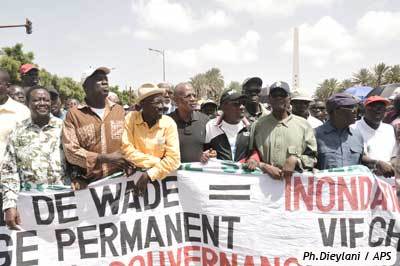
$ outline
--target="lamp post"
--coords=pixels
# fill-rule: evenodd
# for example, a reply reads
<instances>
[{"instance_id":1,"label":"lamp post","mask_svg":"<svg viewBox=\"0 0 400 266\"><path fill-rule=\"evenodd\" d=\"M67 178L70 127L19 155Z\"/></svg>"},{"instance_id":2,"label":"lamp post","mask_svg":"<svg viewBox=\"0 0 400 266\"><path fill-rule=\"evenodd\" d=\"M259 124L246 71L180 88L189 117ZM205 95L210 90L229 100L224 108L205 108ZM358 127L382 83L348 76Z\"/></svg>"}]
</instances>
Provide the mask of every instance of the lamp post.
<instances>
[{"instance_id":1,"label":"lamp post","mask_svg":"<svg viewBox=\"0 0 400 266\"><path fill-rule=\"evenodd\" d=\"M32 22L28 19L26 19L26 23L25 24L11 25L5 25L1 26L0 24L0 28L8 28L21 27L25 27L26 31L27 34L31 34L32 32Z\"/></svg>"},{"instance_id":2,"label":"lamp post","mask_svg":"<svg viewBox=\"0 0 400 266\"><path fill-rule=\"evenodd\" d=\"M147 49L150 51L151 51L161 54L163 59L163 79L164 83L166 81L165 76L165 50L161 50L150 48Z\"/></svg>"}]
</instances>

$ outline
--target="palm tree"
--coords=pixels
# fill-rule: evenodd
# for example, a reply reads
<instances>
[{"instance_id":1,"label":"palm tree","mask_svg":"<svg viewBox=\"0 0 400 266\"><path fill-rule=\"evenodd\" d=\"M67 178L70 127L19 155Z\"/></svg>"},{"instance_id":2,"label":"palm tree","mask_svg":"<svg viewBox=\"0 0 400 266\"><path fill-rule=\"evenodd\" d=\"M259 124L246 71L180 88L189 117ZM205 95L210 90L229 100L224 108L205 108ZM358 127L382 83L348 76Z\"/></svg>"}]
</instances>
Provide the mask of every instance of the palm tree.
<instances>
[{"instance_id":1,"label":"palm tree","mask_svg":"<svg viewBox=\"0 0 400 266\"><path fill-rule=\"evenodd\" d=\"M315 93L315 98L317 98L323 101L326 101L329 97L335 93L340 89L338 80L334 78L330 78L332 79L326 79L321 83L319 84Z\"/></svg>"},{"instance_id":2,"label":"palm tree","mask_svg":"<svg viewBox=\"0 0 400 266\"><path fill-rule=\"evenodd\" d=\"M369 86L373 85L373 76L369 70L365 68L364 68L359 71L360 72L354 73L353 72L353 76L352 80L354 85L367 86Z\"/></svg>"},{"instance_id":3,"label":"palm tree","mask_svg":"<svg viewBox=\"0 0 400 266\"><path fill-rule=\"evenodd\" d=\"M220 70L217 68L212 68L205 73L205 75L207 82L208 88L209 86L207 93L208 98L210 98L216 100L218 99L220 94L224 87L224 79L222 75Z\"/></svg>"},{"instance_id":4,"label":"palm tree","mask_svg":"<svg viewBox=\"0 0 400 266\"><path fill-rule=\"evenodd\" d=\"M353 83L351 79L345 79L343 80L341 81L343 82L340 82L338 90L338 92L342 92L349 88L353 86Z\"/></svg>"},{"instance_id":5,"label":"palm tree","mask_svg":"<svg viewBox=\"0 0 400 266\"><path fill-rule=\"evenodd\" d=\"M391 67L390 68L385 74L384 79L385 84L398 83L400 83L400 65L395 65Z\"/></svg>"},{"instance_id":6,"label":"palm tree","mask_svg":"<svg viewBox=\"0 0 400 266\"><path fill-rule=\"evenodd\" d=\"M389 66L388 66L384 63L379 63L373 67L374 75L374 87L380 87L384 82L384 76L390 68Z\"/></svg>"},{"instance_id":7,"label":"palm tree","mask_svg":"<svg viewBox=\"0 0 400 266\"><path fill-rule=\"evenodd\" d=\"M196 75L190 79L190 83L191 83L195 91L198 98L205 98L207 94L207 80L204 74L201 73Z\"/></svg>"}]
</instances>

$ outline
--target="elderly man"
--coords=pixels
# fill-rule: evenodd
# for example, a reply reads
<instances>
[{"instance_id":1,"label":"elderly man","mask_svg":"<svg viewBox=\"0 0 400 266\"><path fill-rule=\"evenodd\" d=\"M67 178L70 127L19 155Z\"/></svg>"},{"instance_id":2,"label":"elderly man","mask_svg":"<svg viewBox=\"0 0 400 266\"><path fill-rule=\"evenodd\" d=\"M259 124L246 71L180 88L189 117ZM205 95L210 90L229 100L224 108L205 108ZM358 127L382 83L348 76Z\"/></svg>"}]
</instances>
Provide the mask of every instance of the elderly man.
<instances>
[{"instance_id":1,"label":"elderly man","mask_svg":"<svg viewBox=\"0 0 400 266\"><path fill-rule=\"evenodd\" d=\"M242 85L242 93L247 96L247 100L245 106L245 114L250 123L254 123L257 119L264 115L271 113L260 103L260 95L262 84L262 80L258 77L253 77L245 80Z\"/></svg>"},{"instance_id":2,"label":"elderly man","mask_svg":"<svg viewBox=\"0 0 400 266\"><path fill-rule=\"evenodd\" d=\"M16 101L21 103L25 105L26 104L26 100L25 93L22 87L18 85L12 85L9 87L9 91L8 95L13 99Z\"/></svg>"},{"instance_id":3,"label":"elderly man","mask_svg":"<svg viewBox=\"0 0 400 266\"><path fill-rule=\"evenodd\" d=\"M137 195L143 195L147 187L148 181L165 178L170 172L176 170L180 164L179 137L176 124L171 117L163 115L164 101L164 96L165 90L152 83L145 83L138 90L138 101L141 107L141 111L135 111L131 112L126 116L125 125L122 141L122 151L126 160L141 168L146 169L142 174L137 183L135 188Z\"/></svg>"},{"instance_id":4,"label":"elderly man","mask_svg":"<svg viewBox=\"0 0 400 266\"><path fill-rule=\"evenodd\" d=\"M109 87L107 75L111 71L105 67L100 67L91 72L87 72L88 76L84 80L83 86L86 96L85 103L80 105L76 108L70 109L65 119L62 137L63 144L66 158L70 164L74 166L74 170L71 177L73 189L81 189L86 187L89 183L123 170L129 174L132 170L132 166L123 158L121 151L121 142L123 130L124 116L124 111L123 107L108 100Z\"/></svg>"},{"instance_id":5,"label":"elderly man","mask_svg":"<svg viewBox=\"0 0 400 266\"><path fill-rule=\"evenodd\" d=\"M292 113L295 115L302 117L308 121L312 127L313 128L315 128L322 125L324 123L318 119L314 117L310 114L309 108L310 104L313 100L306 94L303 92L297 91L293 93L291 97Z\"/></svg>"},{"instance_id":6,"label":"elderly man","mask_svg":"<svg viewBox=\"0 0 400 266\"><path fill-rule=\"evenodd\" d=\"M34 86L27 91L27 101L31 114L31 119L27 119L18 124L15 130L12 134L7 147L6 159L0 170L0 172L3 188L3 210L5 210L5 222L11 229L15 229L20 222L17 207L18 194L21 188L34 188L45 185L56 185L63 184L64 174L64 158L61 149L61 143L60 138L62 126L62 122L60 119L50 116L51 101L49 92L44 87Z\"/></svg>"},{"instance_id":7,"label":"elderly man","mask_svg":"<svg viewBox=\"0 0 400 266\"><path fill-rule=\"evenodd\" d=\"M328 119L327 118L326 106L324 102L319 100L313 100L315 101L310 104L310 112L312 116L318 119L323 122L324 122Z\"/></svg>"},{"instance_id":8,"label":"elderly man","mask_svg":"<svg viewBox=\"0 0 400 266\"><path fill-rule=\"evenodd\" d=\"M207 100L202 103L201 102L200 111L206 115L211 119L215 118L217 116L217 112L218 106L212 99L207 99Z\"/></svg>"},{"instance_id":9,"label":"elderly man","mask_svg":"<svg viewBox=\"0 0 400 266\"><path fill-rule=\"evenodd\" d=\"M24 88L25 94L29 89L31 87L39 84L39 68L36 66L32 64L22 64L20 68L20 75L22 83L22 87Z\"/></svg>"},{"instance_id":10,"label":"elderly man","mask_svg":"<svg viewBox=\"0 0 400 266\"><path fill-rule=\"evenodd\" d=\"M268 174L275 179L280 179L286 177L290 177L295 170L301 171L305 169L312 169L316 163L317 147L313 129L310 125L304 118L293 115L288 112L290 104L290 90L289 85L285 82L280 81L271 85L269 95L269 102L272 108L272 113L262 117L252 126L251 141L251 147L257 151L260 155L262 162L258 164L252 159L249 160L249 168L254 169L256 165L261 168L263 172Z\"/></svg>"},{"instance_id":11,"label":"elderly man","mask_svg":"<svg viewBox=\"0 0 400 266\"><path fill-rule=\"evenodd\" d=\"M199 162L203 152L206 135L206 125L209 119L207 116L202 113L194 110L197 105L195 91L190 83L180 83L175 87L174 94L174 99L177 109L173 112L170 115L177 125L179 137L180 152L181 162Z\"/></svg>"},{"instance_id":12,"label":"elderly man","mask_svg":"<svg viewBox=\"0 0 400 266\"><path fill-rule=\"evenodd\" d=\"M30 117L30 111L25 105L18 102L14 100L8 96L10 83L10 77L7 71L0 69L0 132L0 167L1 167L5 152L9 137L11 133L14 129L17 123L26 119Z\"/></svg>"},{"instance_id":13,"label":"elderly man","mask_svg":"<svg viewBox=\"0 0 400 266\"><path fill-rule=\"evenodd\" d=\"M327 101L326 105L329 116L329 120L316 129L316 135L318 147L318 169L328 169L360 164L364 164L371 168L387 174L385 164L381 161L373 160L364 154L364 140L359 130L349 126L356 121L358 99L351 95L346 93L338 93L331 96Z\"/></svg>"},{"instance_id":14,"label":"elderly man","mask_svg":"<svg viewBox=\"0 0 400 266\"><path fill-rule=\"evenodd\" d=\"M364 107L365 105L365 113L363 118L355 122L351 127L358 129L362 136L364 141L364 152L370 159L377 160L377 164L379 164L380 169L384 169L382 173L376 172L380 175L384 175L389 177L394 175L394 169L390 163L391 158L396 149L396 137L392 126L382 122L386 111L386 107L390 104L389 100L379 96L371 96L365 100Z\"/></svg>"},{"instance_id":15,"label":"elderly man","mask_svg":"<svg viewBox=\"0 0 400 266\"><path fill-rule=\"evenodd\" d=\"M239 93L233 90L226 90L221 96L220 103L220 107L222 111L222 115L211 120L207 123L206 132L206 147L208 150L204 152L202 162L206 162L211 155L215 150L217 159L234 161L239 162L244 162L250 155L249 145L250 135L250 124L244 115L245 110L246 96Z\"/></svg>"},{"instance_id":16,"label":"elderly man","mask_svg":"<svg viewBox=\"0 0 400 266\"><path fill-rule=\"evenodd\" d=\"M164 110L163 114L169 114L175 111L176 107L177 107L175 102L174 101L174 92L171 84L167 83L163 82L165 83L160 83L157 85L160 89L161 88L165 89L164 100Z\"/></svg>"},{"instance_id":17,"label":"elderly man","mask_svg":"<svg viewBox=\"0 0 400 266\"><path fill-rule=\"evenodd\" d=\"M66 111L62 109L62 105L59 93L55 88L50 88L49 91L51 98L51 114L56 117L61 119L64 120L66 115Z\"/></svg>"}]
</instances>

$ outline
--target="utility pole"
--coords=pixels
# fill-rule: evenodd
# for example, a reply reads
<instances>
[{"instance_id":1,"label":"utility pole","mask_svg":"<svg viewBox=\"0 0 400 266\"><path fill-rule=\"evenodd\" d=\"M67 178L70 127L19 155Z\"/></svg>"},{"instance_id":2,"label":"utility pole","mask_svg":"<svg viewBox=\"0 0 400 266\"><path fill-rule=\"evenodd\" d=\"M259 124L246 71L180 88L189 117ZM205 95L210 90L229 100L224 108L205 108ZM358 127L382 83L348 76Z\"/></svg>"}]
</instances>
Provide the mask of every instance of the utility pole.
<instances>
[{"instance_id":1,"label":"utility pole","mask_svg":"<svg viewBox=\"0 0 400 266\"><path fill-rule=\"evenodd\" d=\"M166 81L165 76L165 50L161 50L150 48L147 49L150 51L151 51L161 54L163 59L163 79L164 83Z\"/></svg>"},{"instance_id":2,"label":"utility pole","mask_svg":"<svg viewBox=\"0 0 400 266\"><path fill-rule=\"evenodd\" d=\"M25 24L11 25L0 25L0 28L10 28L21 27L25 27L26 31L27 34L31 34L32 32L32 22L27 18L26 17L26 22Z\"/></svg>"},{"instance_id":3,"label":"utility pole","mask_svg":"<svg viewBox=\"0 0 400 266\"><path fill-rule=\"evenodd\" d=\"M293 76L292 80L293 84L292 83L293 91L298 91L300 86L299 73L299 31L297 27L294 28L293 43Z\"/></svg>"}]
</instances>

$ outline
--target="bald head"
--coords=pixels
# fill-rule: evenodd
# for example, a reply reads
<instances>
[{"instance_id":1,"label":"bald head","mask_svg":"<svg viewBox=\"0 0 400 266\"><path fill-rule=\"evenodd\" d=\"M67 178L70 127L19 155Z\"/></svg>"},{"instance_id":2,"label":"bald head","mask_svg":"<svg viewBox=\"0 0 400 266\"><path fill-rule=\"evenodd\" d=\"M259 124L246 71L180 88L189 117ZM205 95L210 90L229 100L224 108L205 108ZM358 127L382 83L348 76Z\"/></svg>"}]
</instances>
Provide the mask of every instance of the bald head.
<instances>
[{"instance_id":1,"label":"bald head","mask_svg":"<svg viewBox=\"0 0 400 266\"><path fill-rule=\"evenodd\" d=\"M183 82L176 85L174 91L174 95L175 97L185 95L188 90L192 90L193 92L193 87L191 83L187 82Z\"/></svg>"}]
</instances>

